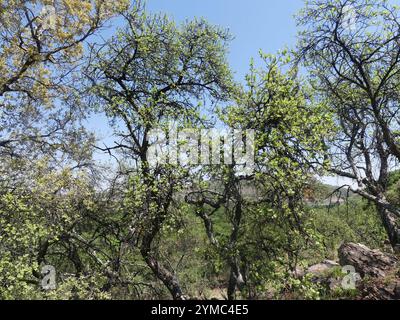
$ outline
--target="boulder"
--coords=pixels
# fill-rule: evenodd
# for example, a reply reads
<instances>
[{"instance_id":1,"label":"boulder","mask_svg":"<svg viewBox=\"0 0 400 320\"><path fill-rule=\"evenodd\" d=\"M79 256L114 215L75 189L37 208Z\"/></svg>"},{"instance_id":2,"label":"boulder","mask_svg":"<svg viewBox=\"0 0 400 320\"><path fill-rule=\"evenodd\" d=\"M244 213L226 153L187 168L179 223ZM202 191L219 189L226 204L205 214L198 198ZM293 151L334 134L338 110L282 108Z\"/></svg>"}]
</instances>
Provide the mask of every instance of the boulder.
<instances>
[{"instance_id":1,"label":"boulder","mask_svg":"<svg viewBox=\"0 0 400 320\"><path fill-rule=\"evenodd\" d=\"M400 300L400 281L398 278L386 279L374 279L366 282L362 284L360 288L362 296L362 299L367 300Z\"/></svg>"},{"instance_id":2,"label":"boulder","mask_svg":"<svg viewBox=\"0 0 400 320\"><path fill-rule=\"evenodd\" d=\"M314 283L318 283L330 290L335 289L340 283L340 279L338 279L332 275L332 269L336 267L341 267L337 262L330 260L324 260L323 262L310 266L305 273L313 275L311 279Z\"/></svg>"},{"instance_id":3,"label":"boulder","mask_svg":"<svg viewBox=\"0 0 400 320\"><path fill-rule=\"evenodd\" d=\"M382 252L378 250L372 250L362 244L348 243L342 245L339 250L339 254L340 264L343 266L347 265L352 266L364 279L357 285L360 292L360 298L368 300L396 300L400 299L400 286L399 261L394 255Z\"/></svg>"},{"instance_id":4,"label":"boulder","mask_svg":"<svg viewBox=\"0 0 400 320\"><path fill-rule=\"evenodd\" d=\"M352 243L342 244L338 251L340 264L341 266L349 265L354 267L356 271L363 277L367 276L375 278L384 277L396 267L398 263L398 259L393 255L382 252L378 250L372 250L365 246L366 245Z\"/></svg>"},{"instance_id":5,"label":"boulder","mask_svg":"<svg viewBox=\"0 0 400 320\"><path fill-rule=\"evenodd\" d=\"M307 273L310 273L314 275L319 276L325 274L330 270L335 267L337 267L340 265L334 261L330 260L325 260L321 263L310 266L307 270Z\"/></svg>"}]
</instances>

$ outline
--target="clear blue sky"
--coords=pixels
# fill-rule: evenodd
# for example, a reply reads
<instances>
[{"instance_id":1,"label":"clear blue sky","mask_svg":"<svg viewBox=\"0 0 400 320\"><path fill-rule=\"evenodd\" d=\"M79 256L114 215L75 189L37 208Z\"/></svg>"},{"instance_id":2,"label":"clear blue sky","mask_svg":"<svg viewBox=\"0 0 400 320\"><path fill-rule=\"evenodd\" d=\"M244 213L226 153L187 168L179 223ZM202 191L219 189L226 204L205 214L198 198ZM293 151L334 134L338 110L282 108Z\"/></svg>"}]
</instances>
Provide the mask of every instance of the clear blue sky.
<instances>
[{"instance_id":1,"label":"clear blue sky","mask_svg":"<svg viewBox=\"0 0 400 320\"><path fill-rule=\"evenodd\" d=\"M203 17L212 23L229 29L232 34L235 38L231 44L229 59L232 69L236 74L236 80L242 80L247 71L251 57L257 58L260 49L268 53L274 53L286 46L291 46L295 44L296 34L297 30L293 16L297 12L302 8L304 4L303 0L249 0L245 1L241 0L147 0L147 10L154 12L162 12L174 17L176 21L181 21L195 17Z\"/></svg>"}]
</instances>

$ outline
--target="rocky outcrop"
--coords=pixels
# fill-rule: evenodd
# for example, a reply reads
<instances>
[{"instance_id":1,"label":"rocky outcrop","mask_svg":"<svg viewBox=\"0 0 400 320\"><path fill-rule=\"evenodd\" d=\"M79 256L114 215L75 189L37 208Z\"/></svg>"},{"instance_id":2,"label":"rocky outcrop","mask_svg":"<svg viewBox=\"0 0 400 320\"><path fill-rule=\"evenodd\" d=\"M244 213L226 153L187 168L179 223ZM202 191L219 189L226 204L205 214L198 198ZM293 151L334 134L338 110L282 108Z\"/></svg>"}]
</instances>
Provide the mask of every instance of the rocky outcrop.
<instances>
[{"instance_id":1,"label":"rocky outcrop","mask_svg":"<svg viewBox=\"0 0 400 320\"><path fill-rule=\"evenodd\" d=\"M312 281L318 283L331 292L336 289L341 288L345 289L350 279L359 293L358 298L365 300L400 300L400 262L398 258L392 254L386 253L379 250L373 250L362 244L350 243L345 243L338 249L339 263L329 260L325 260L321 263L316 264L311 266L303 272L295 274L302 276L306 274L312 275ZM338 274L336 268L341 269L342 275ZM352 276L348 272L353 272ZM345 277L347 272L347 280Z\"/></svg>"},{"instance_id":2,"label":"rocky outcrop","mask_svg":"<svg viewBox=\"0 0 400 320\"><path fill-rule=\"evenodd\" d=\"M398 261L396 257L390 254L384 253L378 250L372 250L365 246L366 245L352 243L342 244L338 251L340 264L341 266L349 265L353 266L358 273L363 277L368 276L376 278L385 277L396 268Z\"/></svg>"},{"instance_id":3,"label":"rocky outcrop","mask_svg":"<svg viewBox=\"0 0 400 320\"><path fill-rule=\"evenodd\" d=\"M342 266L348 265L353 266L363 279L358 285L361 295L360 299L383 300L395 300L400 299L400 284L399 261L394 255L385 253L378 250L372 250L362 244L348 243L342 245L339 250L339 259Z\"/></svg>"}]
</instances>

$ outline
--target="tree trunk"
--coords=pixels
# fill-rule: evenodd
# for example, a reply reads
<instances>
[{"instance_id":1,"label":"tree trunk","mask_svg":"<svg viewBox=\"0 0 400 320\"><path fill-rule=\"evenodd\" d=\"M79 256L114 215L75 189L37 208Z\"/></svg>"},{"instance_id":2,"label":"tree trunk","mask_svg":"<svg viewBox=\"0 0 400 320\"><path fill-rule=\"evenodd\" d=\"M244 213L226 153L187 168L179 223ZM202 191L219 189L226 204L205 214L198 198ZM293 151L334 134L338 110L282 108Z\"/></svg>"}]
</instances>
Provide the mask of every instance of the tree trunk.
<instances>
[{"instance_id":1,"label":"tree trunk","mask_svg":"<svg viewBox=\"0 0 400 320\"><path fill-rule=\"evenodd\" d=\"M377 210L379 213L385 229L388 235L390 243L393 248L395 252L400 252L400 224L399 219L395 214L391 212L386 208L383 207L379 205L377 205Z\"/></svg>"},{"instance_id":2,"label":"tree trunk","mask_svg":"<svg viewBox=\"0 0 400 320\"><path fill-rule=\"evenodd\" d=\"M142 243L140 252L146 263L151 269L158 279L162 281L167 288L171 294L174 300L187 300L183 294L179 283L175 275L166 268L158 261L156 257L152 251L151 246L153 239L152 233L145 236Z\"/></svg>"},{"instance_id":3,"label":"tree trunk","mask_svg":"<svg viewBox=\"0 0 400 320\"><path fill-rule=\"evenodd\" d=\"M227 291L227 295L229 300L235 300L235 294L236 288L242 291L244 284L243 277L240 270L239 257L237 257L236 253L228 259L230 260L229 264L231 269L229 281ZM229 250L236 251L236 246L239 234L239 230L241 222L242 216L242 204L240 192L237 191L236 196L238 202L236 203L234 215L232 223L233 223L233 229L230 238L229 246Z\"/></svg>"},{"instance_id":4,"label":"tree trunk","mask_svg":"<svg viewBox=\"0 0 400 320\"><path fill-rule=\"evenodd\" d=\"M227 291L227 294L228 300L235 300L236 296L235 298L236 288L237 288L242 291L244 284L243 276L238 265L237 259L233 259L235 260L231 262L231 266L230 275Z\"/></svg>"},{"instance_id":5,"label":"tree trunk","mask_svg":"<svg viewBox=\"0 0 400 320\"><path fill-rule=\"evenodd\" d=\"M173 300L186 300L186 298L183 294L178 280L173 272L169 271L158 259L152 247L153 241L159 232L165 219L166 213L172 200L173 192L172 185L169 185L169 191L167 196L163 200L161 206L160 203L159 194L158 194L150 189L155 185L154 175L150 174L148 161L147 160L147 154L148 146L146 141L143 150L144 150L141 156L143 166L142 169L142 174L144 178L144 183L148 188L149 192L146 199L144 211L147 213L146 216L150 217L151 213L149 209L150 203L157 203L160 210L156 215L156 216L149 221L149 226L144 231L144 233L140 248L140 252L147 265L149 266L155 276L162 281L172 296Z\"/></svg>"}]
</instances>

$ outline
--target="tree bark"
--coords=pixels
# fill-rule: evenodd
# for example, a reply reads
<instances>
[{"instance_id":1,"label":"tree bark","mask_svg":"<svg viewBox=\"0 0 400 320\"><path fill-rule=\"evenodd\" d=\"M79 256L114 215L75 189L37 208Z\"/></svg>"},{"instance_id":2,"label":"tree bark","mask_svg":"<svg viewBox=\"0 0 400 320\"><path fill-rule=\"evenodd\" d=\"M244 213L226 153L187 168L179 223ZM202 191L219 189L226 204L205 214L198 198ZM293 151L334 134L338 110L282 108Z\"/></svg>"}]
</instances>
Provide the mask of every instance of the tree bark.
<instances>
[{"instance_id":1,"label":"tree bark","mask_svg":"<svg viewBox=\"0 0 400 320\"><path fill-rule=\"evenodd\" d=\"M236 288L237 288L242 291L244 284L243 276L240 270L237 259L236 258L231 262L231 266L230 275L227 291L227 294L228 300L235 300L236 296L235 298Z\"/></svg>"},{"instance_id":2,"label":"tree bark","mask_svg":"<svg viewBox=\"0 0 400 320\"><path fill-rule=\"evenodd\" d=\"M396 214L393 213L388 209L379 205L377 205L377 211L378 211L385 229L388 235L390 243L393 248L395 252L400 252L400 224L399 219Z\"/></svg>"},{"instance_id":3,"label":"tree bark","mask_svg":"<svg viewBox=\"0 0 400 320\"><path fill-rule=\"evenodd\" d=\"M239 258L237 256L235 252L230 258L231 261L229 262L231 270L229 282L227 290L227 295L229 300L234 300L235 296L236 288L242 291L244 283L243 277L240 270ZM236 189L236 199L238 200L235 206L233 219L232 221L233 227L232 232L230 238L229 246L229 250L236 251L236 246L238 239L240 226L242 218L242 201L240 192ZM228 253L231 254L231 252Z\"/></svg>"},{"instance_id":4,"label":"tree bark","mask_svg":"<svg viewBox=\"0 0 400 320\"><path fill-rule=\"evenodd\" d=\"M146 236L143 240L140 252L146 263L157 277L158 279L162 281L167 288L171 294L174 300L186 300L185 296L183 295L181 287L177 279L174 274L165 268L158 260L152 252L151 245L154 238L150 236Z\"/></svg>"}]
</instances>

